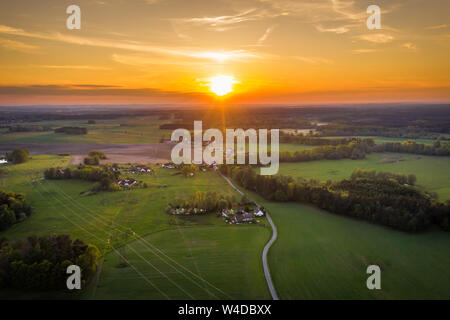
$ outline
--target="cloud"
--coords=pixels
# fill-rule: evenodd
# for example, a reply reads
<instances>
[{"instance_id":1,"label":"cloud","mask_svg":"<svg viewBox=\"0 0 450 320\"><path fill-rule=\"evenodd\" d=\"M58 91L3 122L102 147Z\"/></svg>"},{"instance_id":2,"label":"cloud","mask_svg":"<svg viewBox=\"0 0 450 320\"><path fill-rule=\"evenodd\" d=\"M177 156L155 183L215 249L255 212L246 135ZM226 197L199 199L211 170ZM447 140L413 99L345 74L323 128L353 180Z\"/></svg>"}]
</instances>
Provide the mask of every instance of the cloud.
<instances>
[{"instance_id":1,"label":"cloud","mask_svg":"<svg viewBox=\"0 0 450 320\"><path fill-rule=\"evenodd\" d=\"M110 85L84 84L73 84L71 85L35 85L13 86L0 86L0 95L21 95L44 96L115 96L129 96L152 97L186 98L188 96L194 97L203 95L201 93L193 92L180 92L156 89L154 88L127 88L118 86Z\"/></svg>"},{"instance_id":2,"label":"cloud","mask_svg":"<svg viewBox=\"0 0 450 320\"><path fill-rule=\"evenodd\" d=\"M350 30L347 26L343 26L335 28L324 28L320 25L319 25L315 28L320 32L332 32L338 34L342 34L347 32Z\"/></svg>"},{"instance_id":3,"label":"cloud","mask_svg":"<svg viewBox=\"0 0 450 320\"><path fill-rule=\"evenodd\" d=\"M356 54L367 53L369 53L377 51L378 50L372 49L354 49L352 52Z\"/></svg>"},{"instance_id":4,"label":"cloud","mask_svg":"<svg viewBox=\"0 0 450 320\"><path fill-rule=\"evenodd\" d=\"M364 34L359 36L359 39L375 43L386 43L390 42L394 40L394 36L388 34L378 33L367 33L369 34Z\"/></svg>"},{"instance_id":5,"label":"cloud","mask_svg":"<svg viewBox=\"0 0 450 320\"><path fill-rule=\"evenodd\" d=\"M267 28L263 35L258 39L257 43L258 45L262 45L267 39L269 36L273 31L276 27L277 26L272 26L268 28Z\"/></svg>"},{"instance_id":6,"label":"cloud","mask_svg":"<svg viewBox=\"0 0 450 320\"><path fill-rule=\"evenodd\" d=\"M52 69L65 69L84 70L110 70L110 68L102 67L98 66L84 65L37 65L33 67Z\"/></svg>"},{"instance_id":7,"label":"cloud","mask_svg":"<svg viewBox=\"0 0 450 320\"><path fill-rule=\"evenodd\" d=\"M293 58L300 61L313 65L326 64L332 64L333 62L333 61L328 59L317 57L308 57L298 56L294 56Z\"/></svg>"},{"instance_id":8,"label":"cloud","mask_svg":"<svg viewBox=\"0 0 450 320\"><path fill-rule=\"evenodd\" d=\"M448 25L446 24L440 24L442 25L437 25L425 27L426 30L430 30L443 29L448 27Z\"/></svg>"},{"instance_id":9,"label":"cloud","mask_svg":"<svg viewBox=\"0 0 450 320\"><path fill-rule=\"evenodd\" d=\"M248 21L255 20L262 16L253 13L257 10L253 8L236 14L237 15L233 15L210 17L203 17L199 18L197 17L193 18L181 19L175 21L189 23L196 25L202 26L206 25L212 27L224 26Z\"/></svg>"},{"instance_id":10,"label":"cloud","mask_svg":"<svg viewBox=\"0 0 450 320\"><path fill-rule=\"evenodd\" d=\"M0 47L8 49L27 53L34 52L40 47L32 45L31 45L21 42L13 40L5 39L0 38Z\"/></svg>"},{"instance_id":11,"label":"cloud","mask_svg":"<svg viewBox=\"0 0 450 320\"><path fill-rule=\"evenodd\" d=\"M65 43L86 46L112 48L138 52L188 57L208 60L221 63L231 60L238 60L256 58L259 56L244 50L212 51L200 50L193 48L181 48L177 47L173 48L153 46L138 42L121 41L95 38L86 38L58 33L53 34L37 33L32 33L24 31L24 30L2 25L0 25L0 33L27 37L52 41L56 41Z\"/></svg>"},{"instance_id":12,"label":"cloud","mask_svg":"<svg viewBox=\"0 0 450 320\"><path fill-rule=\"evenodd\" d=\"M416 50L417 48L415 44L409 42L407 43L402 44L402 48L403 47L409 50Z\"/></svg>"}]
</instances>

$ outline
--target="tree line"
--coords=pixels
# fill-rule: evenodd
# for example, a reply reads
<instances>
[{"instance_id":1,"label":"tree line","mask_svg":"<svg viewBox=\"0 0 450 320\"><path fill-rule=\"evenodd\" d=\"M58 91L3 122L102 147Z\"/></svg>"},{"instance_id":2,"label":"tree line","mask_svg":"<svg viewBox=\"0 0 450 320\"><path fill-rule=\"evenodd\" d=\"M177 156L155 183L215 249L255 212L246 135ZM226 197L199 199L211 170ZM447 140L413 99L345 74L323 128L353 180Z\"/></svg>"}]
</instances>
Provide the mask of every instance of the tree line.
<instances>
[{"instance_id":1,"label":"tree line","mask_svg":"<svg viewBox=\"0 0 450 320\"><path fill-rule=\"evenodd\" d=\"M415 141L393 142L386 142L378 144L371 138L321 138L308 136L287 134L283 134L280 138L281 142L305 145L321 146L312 149L293 152L289 151L280 152L280 161L285 162L297 162L327 159L340 159L344 158L355 159L361 159L365 157L365 154L373 152L386 152L403 153L427 155L440 156L450 156L450 142L444 141L437 139L432 144L416 143Z\"/></svg>"},{"instance_id":2,"label":"tree line","mask_svg":"<svg viewBox=\"0 0 450 320\"><path fill-rule=\"evenodd\" d=\"M85 135L88 133L88 129L83 127L60 127L62 128L57 128L53 131L56 133L63 133L71 135Z\"/></svg>"},{"instance_id":3,"label":"tree line","mask_svg":"<svg viewBox=\"0 0 450 320\"><path fill-rule=\"evenodd\" d=\"M369 179L373 179L371 180L377 179L381 180L392 179L396 180L398 183L403 184L415 185L417 179L414 174L408 174L408 175L400 173L394 173L381 171L377 172L374 170L364 170L358 168L353 171L351 175L351 179L356 179L360 178Z\"/></svg>"},{"instance_id":4,"label":"tree line","mask_svg":"<svg viewBox=\"0 0 450 320\"><path fill-rule=\"evenodd\" d=\"M32 209L30 205L25 201L25 197L23 194L12 192L8 192L0 191L0 231L6 230L14 224L20 222L24 220L31 215Z\"/></svg>"},{"instance_id":5,"label":"tree line","mask_svg":"<svg viewBox=\"0 0 450 320\"><path fill-rule=\"evenodd\" d=\"M436 139L440 138L442 141L446 137L438 133L430 132L430 130L437 130L434 132L445 132L449 129L443 126L440 128L440 122L435 122L435 127L427 128L428 129L409 126L401 127L397 128L393 126L388 127L380 125L361 125L338 123L331 123L325 126L321 126L317 127L317 134L324 137L329 136L376 136L396 138L417 139L421 138L428 139Z\"/></svg>"},{"instance_id":6,"label":"tree line","mask_svg":"<svg viewBox=\"0 0 450 320\"><path fill-rule=\"evenodd\" d=\"M301 134L297 134L286 133L280 132L280 143L287 143L303 145L318 146L327 146L331 145L332 146L345 145L351 143L351 142L362 143L366 144L371 147L375 145L375 140L372 138L322 138L307 136Z\"/></svg>"},{"instance_id":7,"label":"tree line","mask_svg":"<svg viewBox=\"0 0 450 320\"><path fill-rule=\"evenodd\" d=\"M364 141L360 140L358 141L352 141L347 144L331 145L327 145L311 148L311 149L295 151L279 151L279 162L303 162L328 159L328 160L347 159L364 159L367 153L370 153L371 149L370 145Z\"/></svg>"},{"instance_id":8,"label":"tree line","mask_svg":"<svg viewBox=\"0 0 450 320\"><path fill-rule=\"evenodd\" d=\"M216 212L223 209L232 208L236 201L234 197L230 195L223 195L218 193L214 191L210 191L206 192L197 191L192 195L185 199L178 198L171 202L168 206L166 210L167 213L171 214L175 212L180 212L180 214L205 214L209 213Z\"/></svg>"},{"instance_id":9,"label":"tree line","mask_svg":"<svg viewBox=\"0 0 450 320\"><path fill-rule=\"evenodd\" d=\"M60 235L56 236L41 236L43 237L32 236L25 239L12 242L5 239L0 239L0 288L5 289L9 288L22 290L27 289L54 290L66 289L66 281L68 276L66 272L68 266L72 265L76 265L80 267L81 271L82 287L94 275L97 265L97 261L100 255L99 249L91 244L86 244L82 241L78 239L73 241L68 235Z\"/></svg>"},{"instance_id":10,"label":"tree line","mask_svg":"<svg viewBox=\"0 0 450 320\"><path fill-rule=\"evenodd\" d=\"M287 176L267 176L257 175L251 166L221 166L220 171L234 180L239 185L260 195L267 200L278 201L293 201L312 204L330 212L362 219L401 230L413 232L425 230L431 224L435 224L446 230L450 230L450 204L439 203L420 193L415 187L403 184L396 180L383 175L376 175L372 176L365 174L359 178L356 173L354 178L335 182L328 181L323 183L313 180L307 180L300 178L296 180Z\"/></svg>"},{"instance_id":11,"label":"tree line","mask_svg":"<svg viewBox=\"0 0 450 320\"><path fill-rule=\"evenodd\" d=\"M442 142L438 139L433 142L433 144L429 144L417 143L413 141L395 142L387 142L380 144L375 145L372 149L375 152L386 152L405 153L425 155L442 156L450 156L450 142Z\"/></svg>"},{"instance_id":12,"label":"tree line","mask_svg":"<svg viewBox=\"0 0 450 320\"><path fill-rule=\"evenodd\" d=\"M101 167L94 167L81 165L74 169L68 168L63 169L53 167L45 170L44 175L45 179L55 180L62 179L69 179L82 180L96 182L93 189L96 191L113 191L117 190L116 183L117 180L120 176L120 171L114 170L109 166Z\"/></svg>"}]
</instances>

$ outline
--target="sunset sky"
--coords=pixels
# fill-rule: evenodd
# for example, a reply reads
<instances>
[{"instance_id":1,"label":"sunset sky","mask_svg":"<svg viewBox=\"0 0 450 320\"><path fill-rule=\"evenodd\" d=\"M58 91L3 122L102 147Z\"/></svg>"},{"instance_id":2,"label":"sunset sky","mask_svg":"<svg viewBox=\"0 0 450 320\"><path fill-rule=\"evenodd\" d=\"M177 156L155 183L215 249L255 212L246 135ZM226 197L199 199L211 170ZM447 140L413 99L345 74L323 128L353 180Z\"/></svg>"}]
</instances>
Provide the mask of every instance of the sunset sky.
<instances>
[{"instance_id":1,"label":"sunset sky","mask_svg":"<svg viewBox=\"0 0 450 320\"><path fill-rule=\"evenodd\" d=\"M345 102L415 101L450 102L450 0L420 1L412 0L364 1L317 0L105 0L98 1L74 0L22 0L0 2L0 105L59 104L100 104L209 103L219 99L210 91L210 79L222 76L233 77L233 91L222 98L231 103L299 104ZM67 30L66 25L66 9L71 3L81 7L81 30ZM380 5L382 30L367 30L367 7L372 4Z\"/></svg>"}]
</instances>

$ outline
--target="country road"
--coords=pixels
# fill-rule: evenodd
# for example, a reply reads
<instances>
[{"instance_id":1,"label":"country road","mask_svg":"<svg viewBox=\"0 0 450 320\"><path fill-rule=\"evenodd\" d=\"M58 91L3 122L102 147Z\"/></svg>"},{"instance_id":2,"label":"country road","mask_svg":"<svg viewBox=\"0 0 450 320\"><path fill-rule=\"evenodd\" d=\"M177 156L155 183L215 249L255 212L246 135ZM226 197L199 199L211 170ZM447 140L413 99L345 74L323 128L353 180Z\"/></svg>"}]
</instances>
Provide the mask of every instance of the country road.
<instances>
[{"instance_id":1,"label":"country road","mask_svg":"<svg viewBox=\"0 0 450 320\"><path fill-rule=\"evenodd\" d=\"M275 225L269 214L266 211L266 216L270 224L273 231L272 236L268 243L265 246L263 250L262 259L264 272L267 284L273 300L279 300L278 296L275 289L270 273L269 266L267 260L267 255L270 248L277 238L277 230ZM226 180L229 185L241 195L245 194L237 188L230 180L230 179L223 175L219 172L220 175Z\"/></svg>"}]
</instances>

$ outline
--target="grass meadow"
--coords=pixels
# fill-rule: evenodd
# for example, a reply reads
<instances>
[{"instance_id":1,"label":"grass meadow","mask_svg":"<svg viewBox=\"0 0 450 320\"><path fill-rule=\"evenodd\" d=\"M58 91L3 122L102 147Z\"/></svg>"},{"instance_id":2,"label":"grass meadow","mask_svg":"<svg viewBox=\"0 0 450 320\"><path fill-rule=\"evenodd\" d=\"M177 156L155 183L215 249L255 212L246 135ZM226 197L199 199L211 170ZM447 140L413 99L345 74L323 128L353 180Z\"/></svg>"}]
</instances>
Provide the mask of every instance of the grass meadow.
<instances>
[{"instance_id":1,"label":"grass meadow","mask_svg":"<svg viewBox=\"0 0 450 320\"><path fill-rule=\"evenodd\" d=\"M316 179L321 181L332 180L339 180L349 178L352 172L357 168L369 170L396 172L407 174L414 173L417 178L417 185L422 188L429 191L436 192L440 201L445 201L450 198L450 182L448 178L448 173L450 170L450 160L448 157L428 156L421 156L409 154L385 153L373 153L366 156L366 159L358 160L345 159L339 160L324 160L308 162L290 163L284 163L280 164L279 174L295 177L302 177L308 179Z\"/></svg>"},{"instance_id":2,"label":"grass meadow","mask_svg":"<svg viewBox=\"0 0 450 320\"><path fill-rule=\"evenodd\" d=\"M310 206L294 203L276 203L257 199L269 210L278 230L278 239L269 252L269 263L273 280L280 299L450 299L450 287L447 282L450 277L450 234L439 231L432 231L420 234L409 234L365 222L331 214ZM366 272L367 266L373 264L379 265L381 269L381 290L368 290L366 286L367 276Z\"/></svg>"},{"instance_id":3,"label":"grass meadow","mask_svg":"<svg viewBox=\"0 0 450 320\"><path fill-rule=\"evenodd\" d=\"M257 226L231 226L215 215L191 217L176 217L165 214L165 209L170 201L178 197L185 197L196 191L215 191L240 197L214 172L200 172L196 177L186 178L176 174L176 170L157 168L154 175L125 175L147 182L149 188L115 192L103 192L88 195L93 183L81 181L59 180L41 180L43 170L52 166L67 166L71 157L33 155L29 162L18 165L8 166L9 174L1 179L2 189L25 193L34 210L30 218L1 233L11 241L32 235L67 234L98 246L105 260L101 267L101 272L82 294L82 298L111 299L206 299L231 297L240 299L256 297L263 299L269 297L265 282L260 259L263 246L271 234L264 222ZM130 243L126 248L125 256L130 265L124 268L119 266L119 256L126 241ZM122 231L131 229L138 235L125 238ZM199 288L196 282L203 283ZM161 288L163 293L154 288ZM154 252L165 252L158 255Z\"/></svg>"}]
</instances>

